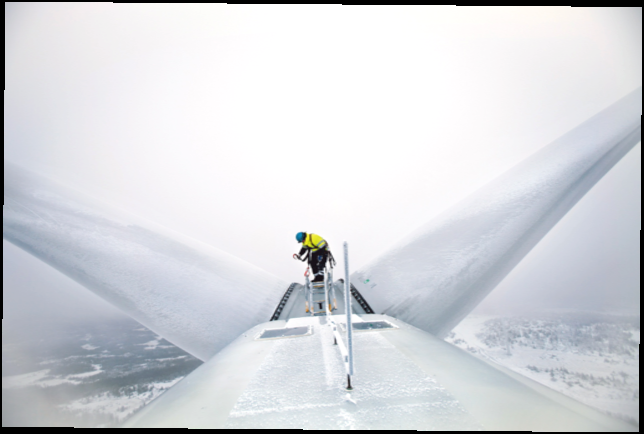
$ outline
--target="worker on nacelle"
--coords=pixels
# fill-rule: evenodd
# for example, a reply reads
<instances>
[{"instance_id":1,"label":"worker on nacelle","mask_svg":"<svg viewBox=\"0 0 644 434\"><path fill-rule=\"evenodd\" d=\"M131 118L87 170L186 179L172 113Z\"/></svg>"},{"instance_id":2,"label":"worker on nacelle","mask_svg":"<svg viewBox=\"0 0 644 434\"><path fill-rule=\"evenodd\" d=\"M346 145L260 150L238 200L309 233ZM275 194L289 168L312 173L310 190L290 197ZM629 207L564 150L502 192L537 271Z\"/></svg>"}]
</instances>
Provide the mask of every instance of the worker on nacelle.
<instances>
[{"instance_id":1,"label":"worker on nacelle","mask_svg":"<svg viewBox=\"0 0 644 434\"><path fill-rule=\"evenodd\" d=\"M319 282L324 280L324 270L327 259L330 254L332 267L335 262L331 253L327 242L320 236L316 234L308 234L305 232L298 232L295 239L300 243L302 243L302 247L299 253L293 255L294 258L303 261L308 258L314 277L313 282ZM301 256L308 252L308 256Z\"/></svg>"}]
</instances>

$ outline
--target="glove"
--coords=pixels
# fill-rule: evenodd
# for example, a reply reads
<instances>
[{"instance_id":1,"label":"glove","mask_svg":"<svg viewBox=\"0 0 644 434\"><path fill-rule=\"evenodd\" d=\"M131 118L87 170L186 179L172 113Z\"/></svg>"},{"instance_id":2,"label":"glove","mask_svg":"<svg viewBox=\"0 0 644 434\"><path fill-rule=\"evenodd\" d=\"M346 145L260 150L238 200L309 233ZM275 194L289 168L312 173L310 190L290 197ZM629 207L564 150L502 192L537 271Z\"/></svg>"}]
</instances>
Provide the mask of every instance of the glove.
<instances>
[{"instance_id":1,"label":"glove","mask_svg":"<svg viewBox=\"0 0 644 434\"><path fill-rule=\"evenodd\" d=\"M293 259L299 260L302 261L301 257L297 254L293 254Z\"/></svg>"}]
</instances>

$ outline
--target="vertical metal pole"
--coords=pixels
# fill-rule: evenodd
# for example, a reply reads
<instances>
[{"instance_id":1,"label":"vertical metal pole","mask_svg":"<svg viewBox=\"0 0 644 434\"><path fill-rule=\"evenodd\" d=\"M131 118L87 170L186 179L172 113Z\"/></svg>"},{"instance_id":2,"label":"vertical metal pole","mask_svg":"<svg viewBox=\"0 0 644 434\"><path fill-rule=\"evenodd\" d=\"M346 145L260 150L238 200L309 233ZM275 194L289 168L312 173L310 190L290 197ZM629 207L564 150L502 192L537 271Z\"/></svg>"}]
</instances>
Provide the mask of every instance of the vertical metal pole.
<instances>
[{"instance_id":1,"label":"vertical metal pole","mask_svg":"<svg viewBox=\"0 0 644 434\"><path fill-rule=\"evenodd\" d=\"M352 331L352 326L351 315L352 311L351 306L351 297L349 277L348 250L348 246L347 242L344 242L345 281L345 300L347 323L347 331L348 349L349 366L348 389L351 389L350 380L350 376L354 374L353 354Z\"/></svg>"},{"instance_id":2,"label":"vertical metal pole","mask_svg":"<svg viewBox=\"0 0 644 434\"><path fill-rule=\"evenodd\" d=\"M328 272L329 271L325 272L325 283L324 287L325 293L325 308L326 316L329 316L330 312L329 305L329 285L330 285L329 281L330 277Z\"/></svg>"}]
</instances>

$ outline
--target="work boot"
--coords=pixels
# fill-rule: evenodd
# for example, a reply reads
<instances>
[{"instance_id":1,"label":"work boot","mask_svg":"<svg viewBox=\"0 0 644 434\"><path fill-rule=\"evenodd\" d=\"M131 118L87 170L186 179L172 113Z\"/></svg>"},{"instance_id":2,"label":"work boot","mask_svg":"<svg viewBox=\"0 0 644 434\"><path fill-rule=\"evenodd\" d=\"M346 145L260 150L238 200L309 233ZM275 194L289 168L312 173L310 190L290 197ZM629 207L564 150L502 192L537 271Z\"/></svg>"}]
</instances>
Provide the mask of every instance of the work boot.
<instances>
[{"instance_id":1,"label":"work boot","mask_svg":"<svg viewBox=\"0 0 644 434\"><path fill-rule=\"evenodd\" d=\"M324 276L322 275L316 275L312 282L320 282L324 281Z\"/></svg>"}]
</instances>

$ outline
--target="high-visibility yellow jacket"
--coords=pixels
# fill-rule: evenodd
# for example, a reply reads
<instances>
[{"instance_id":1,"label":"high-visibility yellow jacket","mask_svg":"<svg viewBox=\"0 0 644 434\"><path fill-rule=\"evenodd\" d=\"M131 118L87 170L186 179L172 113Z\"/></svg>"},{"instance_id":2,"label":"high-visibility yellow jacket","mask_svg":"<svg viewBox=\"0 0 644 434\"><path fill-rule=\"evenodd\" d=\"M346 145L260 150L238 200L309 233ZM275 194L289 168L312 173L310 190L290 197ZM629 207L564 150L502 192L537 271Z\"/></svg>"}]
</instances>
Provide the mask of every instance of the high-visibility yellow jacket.
<instances>
[{"instance_id":1,"label":"high-visibility yellow jacket","mask_svg":"<svg viewBox=\"0 0 644 434\"><path fill-rule=\"evenodd\" d=\"M305 249L311 249L312 253L320 249L328 249L327 242L320 236L316 234L307 234L302 244L302 254Z\"/></svg>"}]
</instances>

